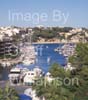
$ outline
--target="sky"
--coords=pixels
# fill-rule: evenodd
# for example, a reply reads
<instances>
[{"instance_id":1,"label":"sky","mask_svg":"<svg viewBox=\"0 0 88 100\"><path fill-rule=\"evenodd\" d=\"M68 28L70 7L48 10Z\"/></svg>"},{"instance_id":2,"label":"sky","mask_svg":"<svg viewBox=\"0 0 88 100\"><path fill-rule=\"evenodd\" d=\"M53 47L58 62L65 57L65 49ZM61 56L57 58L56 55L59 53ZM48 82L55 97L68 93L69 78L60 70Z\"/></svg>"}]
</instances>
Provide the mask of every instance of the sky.
<instances>
[{"instance_id":1,"label":"sky","mask_svg":"<svg viewBox=\"0 0 88 100\"><path fill-rule=\"evenodd\" d=\"M0 0L0 26L9 26L13 25L18 26L27 26L25 27L31 26L35 26L39 25L50 26L69 27L87 27L88 29L88 0Z\"/></svg>"}]
</instances>

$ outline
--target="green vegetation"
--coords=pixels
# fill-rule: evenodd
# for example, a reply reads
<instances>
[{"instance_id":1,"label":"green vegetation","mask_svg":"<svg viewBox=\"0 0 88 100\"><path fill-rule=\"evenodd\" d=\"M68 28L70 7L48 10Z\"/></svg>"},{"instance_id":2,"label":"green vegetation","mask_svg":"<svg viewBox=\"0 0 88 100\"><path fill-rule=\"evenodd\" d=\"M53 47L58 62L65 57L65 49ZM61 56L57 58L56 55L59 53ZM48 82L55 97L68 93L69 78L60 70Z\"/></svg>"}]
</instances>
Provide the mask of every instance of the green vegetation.
<instances>
[{"instance_id":1,"label":"green vegetation","mask_svg":"<svg viewBox=\"0 0 88 100\"><path fill-rule=\"evenodd\" d=\"M73 66L78 67L80 68L84 66L88 66L88 43L80 43L78 44L77 45L75 55L70 57L69 60L70 64L71 62Z\"/></svg>"},{"instance_id":2,"label":"green vegetation","mask_svg":"<svg viewBox=\"0 0 88 100\"><path fill-rule=\"evenodd\" d=\"M70 73L70 71L65 71L64 68L60 68L62 67L56 63L54 63L51 67L49 71L53 77L61 77L62 78L69 77Z\"/></svg>"},{"instance_id":3,"label":"green vegetation","mask_svg":"<svg viewBox=\"0 0 88 100\"><path fill-rule=\"evenodd\" d=\"M19 100L19 96L18 95L14 89L7 86L3 89L0 89L0 100Z\"/></svg>"},{"instance_id":4,"label":"green vegetation","mask_svg":"<svg viewBox=\"0 0 88 100\"><path fill-rule=\"evenodd\" d=\"M63 28L55 27L49 28L49 27L45 29L41 28L34 27L36 28L33 28L34 33L33 36L33 41L35 42L40 38L38 37L45 38L47 40L48 39L57 38L62 39L66 38L64 36L60 36L59 33L62 32L68 32L73 28L69 27L65 27Z\"/></svg>"},{"instance_id":5,"label":"green vegetation","mask_svg":"<svg viewBox=\"0 0 88 100\"><path fill-rule=\"evenodd\" d=\"M66 71L61 67L59 66L61 65L56 64L56 63L51 66L50 70L49 70L54 80L50 81L52 82L45 81L45 79L43 78L41 79L43 84L34 84L33 87L36 91L38 96L42 98L45 97L46 100L88 100L88 44L79 43L78 45L77 43L76 51L75 55L69 58L69 60L75 68L75 70L70 71ZM73 78L78 79L78 84L76 80L74 80L74 82L68 85L62 84L63 81L61 79L67 78L66 77L70 79L71 80ZM66 80L66 84L68 84L68 80ZM57 78L58 76L59 80ZM38 82L40 80L39 78ZM55 80L56 78L56 82Z\"/></svg>"},{"instance_id":6,"label":"green vegetation","mask_svg":"<svg viewBox=\"0 0 88 100\"><path fill-rule=\"evenodd\" d=\"M69 32L73 29L74 29L76 28L68 27L43 27L37 28L39 27L36 27L32 28L32 29L34 33L32 37L32 41L35 42L37 42L39 40L44 39L45 43L48 39L50 42L55 40L56 39L60 40L61 41L64 39L68 41L68 42L72 40L73 37L73 40L76 36L77 37L79 41L85 41L83 40L88 41L88 36L84 34L87 33L88 35L88 29L84 28L83 27L81 32L78 32L78 31L71 33L73 32ZM26 42L28 37L27 36L28 31L30 28L31 27L23 29L21 27L21 29L19 33L20 34L16 34L10 37L15 41L16 45L17 44L21 42ZM66 34L70 33L71 34L67 35Z\"/></svg>"}]
</instances>

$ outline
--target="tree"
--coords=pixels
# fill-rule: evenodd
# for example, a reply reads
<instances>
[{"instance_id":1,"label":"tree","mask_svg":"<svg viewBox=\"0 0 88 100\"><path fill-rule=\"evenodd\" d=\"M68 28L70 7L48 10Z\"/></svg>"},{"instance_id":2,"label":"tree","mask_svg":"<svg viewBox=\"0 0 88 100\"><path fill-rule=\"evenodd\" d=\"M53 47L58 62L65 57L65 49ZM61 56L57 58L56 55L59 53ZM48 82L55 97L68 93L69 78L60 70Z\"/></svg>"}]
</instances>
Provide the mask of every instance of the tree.
<instances>
[{"instance_id":1,"label":"tree","mask_svg":"<svg viewBox=\"0 0 88 100\"><path fill-rule=\"evenodd\" d=\"M69 87L70 91L74 93L75 95L75 100L88 100L88 43L81 43L77 44L77 46L75 50L75 55L74 55L69 58L69 62L70 61L72 65L76 67L75 71L75 75L74 73L73 77L77 77L79 81L79 86L75 86L75 84L73 87Z\"/></svg>"},{"instance_id":2,"label":"tree","mask_svg":"<svg viewBox=\"0 0 88 100\"><path fill-rule=\"evenodd\" d=\"M43 79L43 84L37 85L33 86L36 91L37 95L38 96L42 98L45 97L46 100L73 100L74 96L75 95L71 93L68 89L63 87L64 86L56 86L58 85L55 85L59 83L54 83L54 81L50 82L50 84L47 80L46 83L46 85L44 85L44 84L45 83Z\"/></svg>"},{"instance_id":3,"label":"tree","mask_svg":"<svg viewBox=\"0 0 88 100\"><path fill-rule=\"evenodd\" d=\"M75 95L75 99L78 100L88 100L88 66L83 66L81 70L77 70L76 73L76 75L74 75L78 78L79 82L79 85L76 87L73 87L73 90L75 88L75 91L73 92Z\"/></svg>"},{"instance_id":4,"label":"tree","mask_svg":"<svg viewBox=\"0 0 88 100\"><path fill-rule=\"evenodd\" d=\"M56 78L57 77L64 78L65 77L69 77L70 73L69 69L68 71L65 71L63 67L56 63L54 63L49 70L49 72L50 72L52 76Z\"/></svg>"},{"instance_id":5,"label":"tree","mask_svg":"<svg viewBox=\"0 0 88 100\"><path fill-rule=\"evenodd\" d=\"M88 66L88 43L81 43L77 44L77 46L75 50L75 55L74 55L69 58L69 62L74 66L77 67Z\"/></svg>"},{"instance_id":6,"label":"tree","mask_svg":"<svg viewBox=\"0 0 88 100\"><path fill-rule=\"evenodd\" d=\"M65 73L65 70L56 63L55 63L51 66L50 71L51 74L55 80L52 80L52 82L48 82L46 79L45 81L43 77L41 80L43 81L38 80L39 83L39 81L43 83L38 84L34 84L33 88L36 90L37 94L37 96L41 97L45 97L46 100L74 100L74 94L69 91L69 89L62 85L64 84L59 85L58 81L59 83L60 81L59 79L59 81L56 79L55 78L59 77L63 78L68 76L69 74L68 75L66 71Z\"/></svg>"}]
</instances>

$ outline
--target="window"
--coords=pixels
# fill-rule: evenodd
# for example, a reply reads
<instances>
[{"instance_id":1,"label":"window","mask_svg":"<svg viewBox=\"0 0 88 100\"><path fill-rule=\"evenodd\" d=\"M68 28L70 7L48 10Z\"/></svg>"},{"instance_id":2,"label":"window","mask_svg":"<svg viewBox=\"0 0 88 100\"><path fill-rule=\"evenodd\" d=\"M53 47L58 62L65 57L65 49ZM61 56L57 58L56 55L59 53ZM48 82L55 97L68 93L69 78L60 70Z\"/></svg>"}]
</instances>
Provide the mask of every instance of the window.
<instances>
[{"instance_id":1,"label":"window","mask_svg":"<svg viewBox=\"0 0 88 100\"><path fill-rule=\"evenodd\" d=\"M31 75L34 75L34 73L31 73Z\"/></svg>"}]
</instances>

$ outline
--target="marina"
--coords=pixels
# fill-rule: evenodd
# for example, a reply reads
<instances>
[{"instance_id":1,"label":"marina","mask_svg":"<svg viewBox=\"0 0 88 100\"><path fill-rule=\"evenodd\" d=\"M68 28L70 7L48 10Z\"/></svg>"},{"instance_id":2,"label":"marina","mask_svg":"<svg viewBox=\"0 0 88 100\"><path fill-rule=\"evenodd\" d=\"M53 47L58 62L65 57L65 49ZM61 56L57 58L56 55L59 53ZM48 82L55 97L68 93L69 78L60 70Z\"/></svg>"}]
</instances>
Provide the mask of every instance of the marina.
<instances>
[{"instance_id":1,"label":"marina","mask_svg":"<svg viewBox=\"0 0 88 100\"><path fill-rule=\"evenodd\" d=\"M87 14L88 8L88 0L20 0L0 0L0 9L1 13L0 18L0 100L88 100L88 12Z\"/></svg>"},{"instance_id":2,"label":"marina","mask_svg":"<svg viewBox=\"0 0 88 100\"><path fill-rule=\"evenodd\" d=\"M58 46L62 46L64 44L33 44L34 48L33 46L34 49L35 47L35 52L38 54L34 57L37 57L35 59L35 63L29 64L29 61L28 64L20 63L16 65L23 67L21 68L26 68L32 70L35 66L39 66L45 73L48 72L49 69L53 63L57 63L63 65L61 66L65 66L67 62L66 61L66 56L65 58L62 54L58 54L60 53L54 51L54 49L58 47ZM3 80L4 80L8 79L8 76L4 74L5 77L7 77L7 78L3 78ZM42 45L42 52L40 52L41 48ZM36 48L37 46L38 48L37 50ZM48 48L45 47L49 46L48 47Z\"/></svg>"},{"instance_id":3,"label":"marina","mask_svg":"<svg viewBox=\"0 0 88 100\"><path fill-rule=\"evenodd\" d=\"M73 44L69 43L65 43L64 45L60 47L60 46L54 49L54 51L59 53L60 54L61 54L66 57L70 57L70 56L74 55L76 46L76 44L71 43Z\"/></svg>"},{"instance_id":4,"label":"marina","mask_svg":"<svg viewBox=\"0 0 88 100\"><path fill-rule=\"evenodd\" d=\"M37 52L35 63L30 65L31 64L27 65L23 64L19 64L20 66L30 68L28 69L32 69L36 66L38 66L45 72L47 72L50 67L53 63L57 63L62 65L63 66L67 65L66 64L66 56L65 58L62 54L58 54L60 53L54 51L54 49L58 47L58 46L62 46L64 44L60 44L56 43L58 44L33 44L33 45L35 49L36 54ZM48 47L48 48L45 47L49 46ZM36 48L37 46L37 50Z\"/></svg>"}]
</instances>

